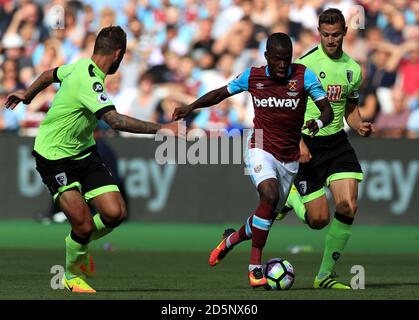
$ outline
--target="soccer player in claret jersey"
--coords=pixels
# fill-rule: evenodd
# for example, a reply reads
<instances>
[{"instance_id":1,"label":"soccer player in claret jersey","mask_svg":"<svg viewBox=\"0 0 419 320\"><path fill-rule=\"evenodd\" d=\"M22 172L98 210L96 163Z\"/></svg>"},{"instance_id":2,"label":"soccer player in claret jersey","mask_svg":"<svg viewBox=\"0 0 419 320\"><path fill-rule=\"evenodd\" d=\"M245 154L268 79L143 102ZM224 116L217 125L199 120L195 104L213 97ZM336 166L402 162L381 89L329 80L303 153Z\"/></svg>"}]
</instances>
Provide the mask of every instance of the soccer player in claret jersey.
<instances>
[{"instance_id":1,"label":"soccer player in claret jersey","mask_svg":"<svg viewBox=\"0 0 419 320\"><path fill-rule=\"evenodd\" d=\"M336 211L326 236L324 253L319 272L315 278L313 288L350 289L350 287L336 280L336 274L334 268L346 245L351 233L351 228L357 209L358 182L362 181L363 177L362 171L354 150L350 144L344 129L344 118L352 129L362 136L368 136L375 130L371 123L362 121L358 108L358 90L361 84L362 78L360 66L342 50L343 39L347 31L344 17L338 9L330 8L319 15L319 31L322 43L296 61L314 71L319 78L333 108L334 114L334 121L326 128L322 128L314 138L309 137L308 132L303 131L300 147L301 155L301 163L295 182L295 186L291 191L282 214L292 208L300 219L313 229L321 229L329 224L329 209L325 189L326 185L331 192L335 203ZM318 111L313 100L309 99L305 118L310 119L317 116Z\"/></svg>"},{"instance_id":2,"label":"soccer player in claret jersey","mask_svg":"<svg viewBox=\"0 0 419 320\"><path fill-rule=\"evenodd\" d=\"M246 91L251 94L255 111L254 124L254 129L263 130L263 141L259 142L254 132L250 139L246 164L249 169L254 184L258 191L260 200L254 214L249 217L245 225L237 232L226 235L223 240L210 254L209 263L212 267L217 264L233 246L242 241L252 238L252 247L248 275L250 284L253 288L267 286L267 281L262 272L262 253L271 225L275 218L277 208L282 209L298 169L299 145L303 124L313 136L321 128L328 125L333 119L333 113L324 91L314 73L302 65L291 63L292 55L292 45L290 37L283 33L274 33L268 37L265 55L268 65L260 67L252 67L247 69L227 85L209 92L191 104L186 106L175 109L173 116L174 120L186 117L192 110L212 106L233 95ZM308 94L312 97L321 112L320 116L309 120L304 124L304 115L306 108L306 102Z\"/></svg>"},{"instance_id":3,"label":"soccer player in claret jersey","mask_svg":"<svg viewBox=\"0 0 419 320\"><path fill-rule=\"evenodd\" d=\"M92 58L81 59L74 63L43 72L27 90L14 92L8 96L5 106L12 109L22 101L27 105L41 91L54 82L59 82L61 86L54 99L52 105L40 127L35 142L33 154L36 160L36 167L51 194L66 215L72 227L71 233L65 238L66 252L66 270L62 280L65 287L72 292L91 293L96 291L85 281L85 276L92 276L94 272L93 261L88 252L88 245L90 241L98 239L109 233L123 221L126 215L125 204L114 179L98 155L93 135L98 119L102 119L114 129L136 133L155 133L161 129L168 129L174 134L178 133L178 123L161 125L143 121L119 114L106 93L104 83L105 76L116 72L124 56L126 48L126 34L119 26L111 26L101 30L96 39ZM87 202L95 207L99 213L92 217Z\"/></svg>"}]
</instances>

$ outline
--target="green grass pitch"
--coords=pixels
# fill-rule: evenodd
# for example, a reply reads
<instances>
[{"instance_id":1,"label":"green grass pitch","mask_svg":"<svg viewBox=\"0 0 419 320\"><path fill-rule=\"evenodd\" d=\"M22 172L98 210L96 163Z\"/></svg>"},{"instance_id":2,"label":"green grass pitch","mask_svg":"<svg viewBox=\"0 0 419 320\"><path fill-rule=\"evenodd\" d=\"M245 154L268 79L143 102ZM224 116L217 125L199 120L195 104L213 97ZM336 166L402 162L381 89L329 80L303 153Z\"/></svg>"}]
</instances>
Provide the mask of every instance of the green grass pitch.
<instances>
[{"instance_id":1,"label":"green grass pitch","mask_svg":"<svg viewBox=\"0 0 419 320\"><path fill-rule=\"evenodd\" d=\"M311 231L304 226L286 225L275 225L271 230L263 260L275 257L287 258L294 266L296 273L295 285L288 291L251 290L247 282L247 266L250 249L250 242L243 243L232 251L221 264L215 267L208 267L208 253L220 241L222 230L229 225L211 224L176 224L126 223L109 236L90 245L95 259L97 276L88 282L99 292L93 295L76 295L63 290L52 290L50 284L53 275L50 271L52 265L64 265L64 238L69 230L68 224L43 226L30 221L1 221L0 226L0 257L1 279L0 300L40 299L45 300L81 299L150 300L271 300L329 299L346 300L398 299L402 300L419 299L419 228L410 226L355 226L345 254L341 257L336 270L343 281L349 283L353 275L350 271L352 265L362 265L365 270L365 289L352 291L316 290L311 288L314 275L318 270L325 231ZM288 251L290 245L310 245L314 252L293 254Z\"/></svg>"}]
</instances>

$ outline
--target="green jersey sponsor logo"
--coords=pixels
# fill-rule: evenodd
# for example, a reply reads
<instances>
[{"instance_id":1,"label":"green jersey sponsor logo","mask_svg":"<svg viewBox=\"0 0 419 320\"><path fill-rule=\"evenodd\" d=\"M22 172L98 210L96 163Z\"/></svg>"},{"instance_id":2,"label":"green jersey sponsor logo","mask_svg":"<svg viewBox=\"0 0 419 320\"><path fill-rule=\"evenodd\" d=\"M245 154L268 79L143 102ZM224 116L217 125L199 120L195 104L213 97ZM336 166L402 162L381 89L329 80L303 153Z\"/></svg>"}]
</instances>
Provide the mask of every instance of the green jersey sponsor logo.
<instances>
[{"instance_id":1,"label":"green jersey sponsor logo","mask_svg":"<svg viewBox=\"0 0 419 320\"><path fill-rule=\"evenodd\" d=\"M330 102L334 102L342 100L341 99L342 89L342 85L328 85L326 90L327 96Z\"/></svg>"},{"instance_id":2,"label":"green jersey sponsor logo","mask_svg":"<svg viewBox=\"0 0 419 320\"><path fill-rule=\"evenodd\" d=\"M331 104L334 114L334 118L333 122L319 131L316 136L325 136L334 134L340 131L344 128L344 119L346 104L348 98L358 99L358 90L362 81L361 69L359 65L345 53L338 59L331 59L323 50L320 43L318 47L312 50L304 56L295 62L304 65L318 76L323 88L326 92L328 98ZM305 115L305 121L318 118L320 115L320 111L315 104L313 100L309 97L307 101L307 107ZM307 129L302 132L308 134Z\"/></svg>"}]
</instances>

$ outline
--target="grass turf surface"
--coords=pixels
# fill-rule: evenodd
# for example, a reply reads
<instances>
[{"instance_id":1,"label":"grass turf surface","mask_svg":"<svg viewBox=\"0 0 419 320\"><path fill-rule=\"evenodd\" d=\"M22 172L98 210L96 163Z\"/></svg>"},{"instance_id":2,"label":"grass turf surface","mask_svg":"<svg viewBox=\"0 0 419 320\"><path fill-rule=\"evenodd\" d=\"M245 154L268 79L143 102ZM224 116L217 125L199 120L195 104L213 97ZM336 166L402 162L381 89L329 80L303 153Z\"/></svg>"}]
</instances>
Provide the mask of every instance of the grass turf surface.
<instances>
[{"instance_id":1,"label":"grass turf surface","mask_svg":"<svg viewBox=\"0 0 419 320\"><path fill-rule=\"evenodd\" d=\"M353 291L319 290L311 289L313 278L319 267L325 231L310 231L305 226L277 225L272 228L264 255L265 260L274 257L285 257L292 263L296 271L296 282L290 291L279 291L252 290L247 283L247 266L251 242L246 242L235 248L221 264L213 268L209 267L207 261L209 252L220 240L220 234L227 225L181 224L157 224L127 223L105 238L92 244L91 251L95 258L97 276L88 282L98 291L96 295L77 295L61 290L51 290L50 283L53 276L50 272L52 265L64 265L64 238L69 232L69 225L57 225L43 226L30 221L1 221L0 226L0 258L1 282L0 299L67 299L166 300L236 300L335 299L342 300L389 299L419 299L419 276L417 269L419 262L419 228L408 226L355 226L345 254L341 258L336 269L342 281L349 283L352 276L349 269L354 265L362 265L365 269L366 289ZM312 246L313 252L309 253L291 254L286 248L295 244ZM109 247L110 242L113 250L103 250Z\"/></svg>"}]
</instances>

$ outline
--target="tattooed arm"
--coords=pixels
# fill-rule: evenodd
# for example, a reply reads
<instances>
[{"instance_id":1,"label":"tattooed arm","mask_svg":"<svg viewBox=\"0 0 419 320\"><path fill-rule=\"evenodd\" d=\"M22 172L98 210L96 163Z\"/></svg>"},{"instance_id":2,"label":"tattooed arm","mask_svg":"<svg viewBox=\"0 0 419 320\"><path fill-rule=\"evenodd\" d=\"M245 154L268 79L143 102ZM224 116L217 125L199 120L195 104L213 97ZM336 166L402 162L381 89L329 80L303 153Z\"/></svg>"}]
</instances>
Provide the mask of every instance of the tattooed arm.
<instances>
[{"instance_id":1,"label":"tattooed arm","mask_svg":"<svg viewBox=\"0 0 419 320\"><path fill-rule=\"evenodd\" d=\"M119 113L115 110L110 110L103 115L102 118L112 129L122 131L137 133L153 134L157 132L162 126L162 125L154 123L144 121L133 118Z\"/></svg>"},{"instance_id":2,"label":"tattooed arm","mask_svg":"<svg viewBox=\"0 0 419 320\"><path fill-rule=\"evenodd\" d=\"M122 131L130 132L134 133L153 134L160 130L165 129L171 133L177 136L183 136L186 132L186 128L181 124L177 122L173 122L166 124L160 124L144 121L118 113L116 110L113 109L107 112L100 118L105 121L112 129Z\"/></svg>"}]
</instances>

